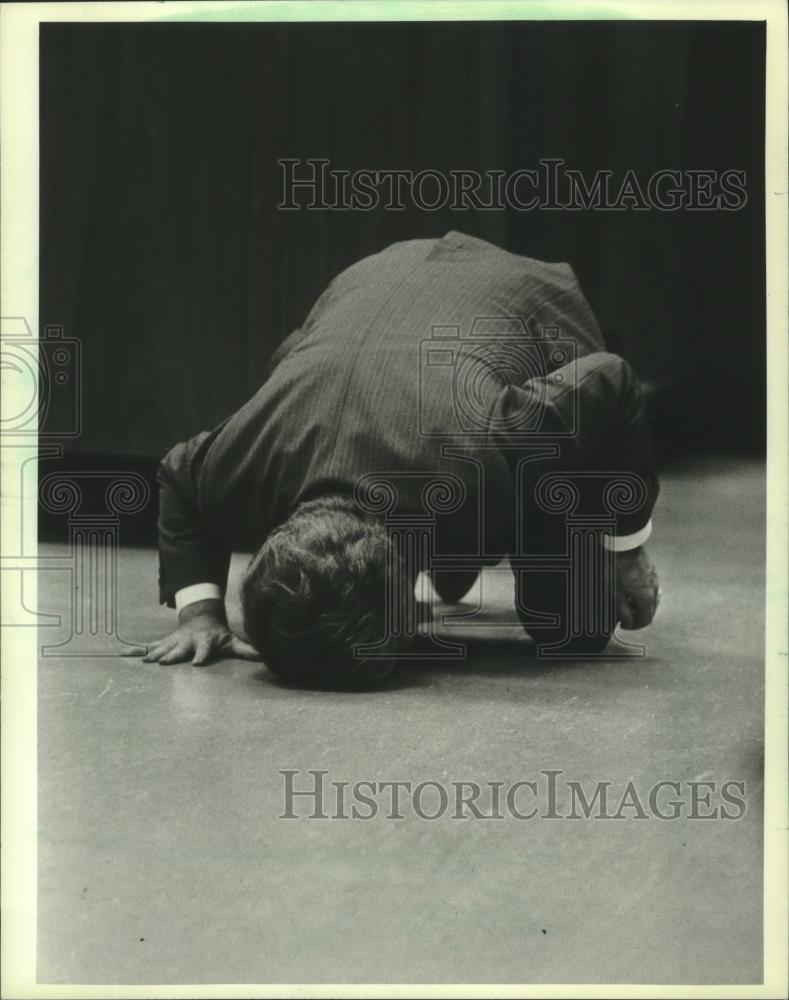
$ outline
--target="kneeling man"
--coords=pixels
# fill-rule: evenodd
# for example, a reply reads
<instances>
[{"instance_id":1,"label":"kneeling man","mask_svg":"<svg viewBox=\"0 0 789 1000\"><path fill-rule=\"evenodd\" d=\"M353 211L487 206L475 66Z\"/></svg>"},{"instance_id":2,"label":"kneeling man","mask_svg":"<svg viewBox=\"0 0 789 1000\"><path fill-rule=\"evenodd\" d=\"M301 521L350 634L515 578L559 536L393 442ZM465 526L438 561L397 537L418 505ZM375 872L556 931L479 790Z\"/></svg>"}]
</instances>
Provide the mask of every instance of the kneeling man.
<instances>
[{"instance_id":1,"label":"kneeling man","mask_svg":"<svg viewBox=\"0 0 789 1000\"><path fill-rule=\"evenodd\" d=\"M414 644L414 580L425 569L442 600L456 602L469 590L482 567L509 557L514 571L516 611L540 651L599 656L619 622L626 629L644 628L652 620L658 600L657 576L644 548L658 491L639 381L624 359L606 352L598 326L570 268L513 255L481 240L452 231L441 239L403 241L355 264L333 281L304 322L275 352L262 386L251 401L217 427L173 448L160 465L160 599L178 611L179 627L144 649L146 661L204 664L220 656L258 658L281 677L301 683L364 687L379 684ZM245 641L229 632L223 603L232 550L255 551L242 585Z\"/></svg>"}]
</instances>

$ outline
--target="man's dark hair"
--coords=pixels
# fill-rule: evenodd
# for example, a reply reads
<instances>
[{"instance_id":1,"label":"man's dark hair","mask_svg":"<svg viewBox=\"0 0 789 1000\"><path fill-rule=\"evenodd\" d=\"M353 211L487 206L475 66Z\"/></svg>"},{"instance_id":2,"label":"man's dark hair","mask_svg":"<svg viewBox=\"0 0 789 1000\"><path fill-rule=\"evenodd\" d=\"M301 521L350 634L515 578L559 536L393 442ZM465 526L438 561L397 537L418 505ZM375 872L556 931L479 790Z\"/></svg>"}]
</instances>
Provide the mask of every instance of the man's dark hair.
<instances>
[{"instance_id":1,"label":"man's dark hair","mask_svg":"<svg viewBox=\"0 0 789 1000\"><path fill-rule=\"evenodd\" d=\"M401 625L413 596L413 585L402 558L395 551L388 531L380 519L361 512L349 497L328 496L301 503L291 516L270 534L250 564L241 590L245 631L269 668L284 680L303 685L323 687L368 688L380 686L394 670L396 654L407 648L407 640L389 637L394 614ZM359 646L386 641L379 651L387 656L366 657L354 649Z\"/></svg>"}]
</instances>

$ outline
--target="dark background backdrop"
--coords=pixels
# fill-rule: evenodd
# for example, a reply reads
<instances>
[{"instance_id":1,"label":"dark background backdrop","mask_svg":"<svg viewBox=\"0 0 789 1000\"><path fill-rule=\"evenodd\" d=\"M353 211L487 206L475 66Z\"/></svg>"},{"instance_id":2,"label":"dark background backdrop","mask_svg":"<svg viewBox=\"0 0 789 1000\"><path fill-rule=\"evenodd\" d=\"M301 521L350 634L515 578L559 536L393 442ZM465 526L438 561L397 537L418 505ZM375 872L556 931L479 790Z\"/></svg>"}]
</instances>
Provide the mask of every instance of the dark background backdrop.
<instances>
[{"instance_id":1,"label":"dark background backdrop","mask_svg":"<svg viewBox=\"0 0 789 1000\"><path fill-rule=\"evenodd\" d=\"M57 24L41 28L41 322L59 324L82 342L82 435L67 443L66 456L159 457L170 445L218 422L254 393L268 357L339 269L393 241L460 229L532 257L571 262L601 323L643 377L664 387L655 399L656 434L661 455L680 449L761 450L764 442L765 340L763 186L764 25L759 23L496 23L380 24ZM590 178L599 169L634 170L643 182L658 169L741 169L747 172L748 205L736 212L467 211L280 211L281 175L276 160L327 156L333 168L518 170L558 156ZM55 430L60 417L56 401L49 416Z\"/></svg>"}]
</instances>

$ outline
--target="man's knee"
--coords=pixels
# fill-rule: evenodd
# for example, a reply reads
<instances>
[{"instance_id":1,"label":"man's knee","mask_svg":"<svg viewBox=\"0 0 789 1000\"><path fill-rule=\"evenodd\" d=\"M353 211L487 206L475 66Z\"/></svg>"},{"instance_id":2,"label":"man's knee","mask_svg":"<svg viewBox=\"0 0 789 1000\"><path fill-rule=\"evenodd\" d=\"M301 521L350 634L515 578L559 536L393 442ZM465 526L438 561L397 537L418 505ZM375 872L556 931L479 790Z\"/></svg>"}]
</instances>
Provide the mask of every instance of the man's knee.
<instances>
[{"instance_id":1,"label":"man's knee","mask_svg":"<svg viewBox=\"0 0 789 1000\"><path fill-rule=\"evenodd\" d=\"M613 634L616 624L610 579L602 582L596 599L592 599L587 588L582 594L577 588L569 587L562 574L536 574L528 583L526 574L522 574L516 589L516 609L524 629L536 645L538 656L543 655L548 658L596 656L605 649Z\"/></svg>"}]
</instances>

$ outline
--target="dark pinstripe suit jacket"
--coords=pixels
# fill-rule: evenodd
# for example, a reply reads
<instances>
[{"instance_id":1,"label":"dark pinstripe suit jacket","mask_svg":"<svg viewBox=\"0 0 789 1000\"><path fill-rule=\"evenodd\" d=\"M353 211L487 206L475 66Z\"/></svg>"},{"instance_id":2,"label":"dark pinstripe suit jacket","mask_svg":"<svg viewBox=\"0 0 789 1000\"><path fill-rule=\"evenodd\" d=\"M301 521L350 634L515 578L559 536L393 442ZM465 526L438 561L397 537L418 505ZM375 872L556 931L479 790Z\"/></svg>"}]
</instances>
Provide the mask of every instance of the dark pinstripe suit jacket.
<instances>
[{"instance_id":1,"label":"dark pinstripe suit jacket","mask_svg":"<svg viewBox=\"0 0 789 1000\"><path fill-rule=\"evenodd\" d=\"M538 443L549 452L528 463L528 482L552 468L623 470L642 476L648 495L639 510L619 517L615 531L628 535L647 523L657 491L637 379L623 360L605 352L598 325L568 265L544 263L511 254L481 240L452 231L441 239L400 242L351 266L331 283L303 324L276 351L263 386L247 404L217 427L171 449L160 466L160 597L170 604L177 589L199 582L225 583L231 549L252 550L303 500L330 491L352 492L364 478L379 474L393 485L397 513L425 511L425 486L438 476L447 491L432 514L438 551L495 561L518 545L520 463Z\"/></svg>"}]
</instances>

